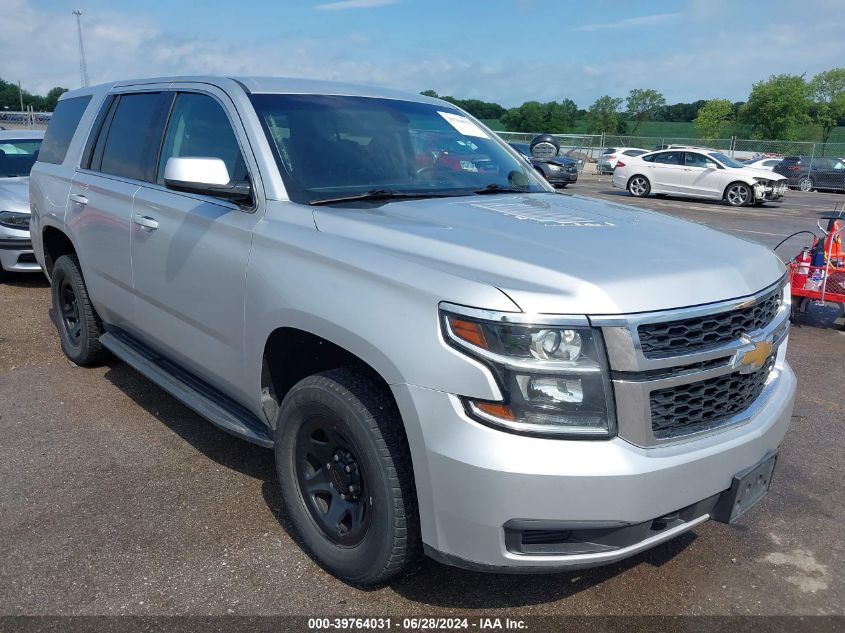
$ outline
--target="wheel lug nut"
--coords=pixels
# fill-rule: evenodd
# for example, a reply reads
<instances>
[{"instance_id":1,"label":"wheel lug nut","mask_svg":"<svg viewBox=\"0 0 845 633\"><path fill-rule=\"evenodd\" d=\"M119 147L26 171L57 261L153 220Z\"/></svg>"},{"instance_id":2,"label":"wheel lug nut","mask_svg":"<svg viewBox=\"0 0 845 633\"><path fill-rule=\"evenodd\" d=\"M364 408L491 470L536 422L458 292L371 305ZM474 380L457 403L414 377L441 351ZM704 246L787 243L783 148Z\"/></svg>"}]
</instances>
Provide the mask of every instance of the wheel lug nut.
<instances>
[{"instance_id":1,"label":"wheel lug nut","mask_svg":"<svg viewBox=\"0 0 845 633\"><path fill-rule=\"evenodd\" d=\"M340 456L337 454L335 454L333 458L335 462L338 462L340 460Z\"/></svg>"},{"instance_id":2,"label":"wheel lug nut","mask_svg":"<svg viewBox=\"0 0 845 633\"><path fill-rule=\"evenodd\" d=\"M353 468L349 465L348 464L345 468L345 472L350 473L351 473L352 469Z\"/></svg>"},{"instance_id":3,"label":"wheel lug nut","mask_svg":"<svg viewBox=\"0 0 845 633\"><path fill-rule=\"evenodd\" d=\"M341 492L340 496L342 500L346 500L346 495L342 493Z\"/></svg>"}]
</instances>

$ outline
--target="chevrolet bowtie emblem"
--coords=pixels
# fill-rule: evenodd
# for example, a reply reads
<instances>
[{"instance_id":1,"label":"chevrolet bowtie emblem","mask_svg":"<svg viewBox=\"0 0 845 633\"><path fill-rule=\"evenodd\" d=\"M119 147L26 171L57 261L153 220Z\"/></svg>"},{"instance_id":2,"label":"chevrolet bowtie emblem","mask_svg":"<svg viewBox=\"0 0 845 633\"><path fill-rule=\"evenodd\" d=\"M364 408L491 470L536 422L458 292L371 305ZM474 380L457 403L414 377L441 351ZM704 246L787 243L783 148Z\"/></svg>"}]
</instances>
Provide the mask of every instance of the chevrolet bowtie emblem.
<instances>
[{"instance_id":1,"label":"chevrolet bowtie emblem","mask_svg":"<svg viewBox=\"0 0 845 633\"><path fill-rule=\"evenodd\" d=\"M759 341L754 343L754 348L746 351L740 355L736 363L740 370L740 373L752 373L762 368L765 363L772 353L773 347L771 342L765 341Z\"/></svg>"}]
</instances>

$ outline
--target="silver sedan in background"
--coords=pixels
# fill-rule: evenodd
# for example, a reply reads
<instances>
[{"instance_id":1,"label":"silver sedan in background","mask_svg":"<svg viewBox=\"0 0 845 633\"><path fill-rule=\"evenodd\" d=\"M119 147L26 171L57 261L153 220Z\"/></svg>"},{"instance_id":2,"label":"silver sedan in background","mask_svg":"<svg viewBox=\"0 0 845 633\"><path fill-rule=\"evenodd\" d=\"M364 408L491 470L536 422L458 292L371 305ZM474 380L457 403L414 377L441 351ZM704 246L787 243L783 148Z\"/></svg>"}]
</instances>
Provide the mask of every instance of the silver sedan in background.
<instances>
[{"instance_id":1,"label":"silver sedan in background","mask_svg":"<svg viewBox=\"0 0 845 633\"><path fill-rule=\"evenodd\" d=\"M26 130L18 131L4 130L0 132L0 280L6 271L23 272L39 272L40 268L33 253L29 230L30 211L29 204L29 177L30 171L38 156L44 134L44 131Z\"/></svg>"}]
</instances>

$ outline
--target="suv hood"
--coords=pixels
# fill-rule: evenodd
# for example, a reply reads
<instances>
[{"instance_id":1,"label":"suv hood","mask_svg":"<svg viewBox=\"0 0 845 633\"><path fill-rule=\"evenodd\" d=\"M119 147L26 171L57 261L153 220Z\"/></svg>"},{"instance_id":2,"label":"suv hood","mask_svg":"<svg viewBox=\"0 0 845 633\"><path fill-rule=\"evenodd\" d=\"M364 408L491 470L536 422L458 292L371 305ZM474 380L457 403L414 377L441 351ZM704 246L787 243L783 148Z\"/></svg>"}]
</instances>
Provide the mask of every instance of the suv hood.
<instances>
[{"instance_id":1,"label":"suv hood","mask_svg":"<svg viewBox=\"0 0 845 633\"><path fill-rule=\"evenodd\" d=\"M660 310L703 304L753 294L780 279L785 267L769 249L694 223L633 207L574 195L537 193L413 200L363 206L321 207L313 211L318 230L370 244L427 266L500 288L525 312L565 314L613 314ZM462 302L444 287L443 300Z\"/></svg>"}]
</instances>

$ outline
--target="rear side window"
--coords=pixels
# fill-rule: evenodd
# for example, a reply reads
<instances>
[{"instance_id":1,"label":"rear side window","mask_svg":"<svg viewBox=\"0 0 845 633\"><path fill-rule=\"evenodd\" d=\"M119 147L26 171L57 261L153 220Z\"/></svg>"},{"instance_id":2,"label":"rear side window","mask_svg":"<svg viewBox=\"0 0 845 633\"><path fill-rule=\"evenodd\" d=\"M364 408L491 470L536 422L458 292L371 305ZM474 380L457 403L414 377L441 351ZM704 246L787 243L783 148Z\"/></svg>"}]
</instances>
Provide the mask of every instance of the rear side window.
<instances>
[{"instance_id":1,"label":"rear side window","mask_svg":"<svg viewBox=\"0 0 845 633\"><path fill-rule=\"evenodd\" d=\"M653 154L649 154L649 155L642 156L642 160L646 161L647 162L652 162L656 159L654 158L658 155Z\"/></svg>"},{"instance_id":2,"label":"rear side window","mask_svg":"<svg viewBox=\"0 0 845 633\"><path fill-rule=\"evenodd\" d=\"M159 149L163 124L162 104L163 105L162 93L136 93L121 95L114 104L104 124L107 128L100 133L94 152L91 169L107 174L138 180L151 180L154 173L154 161Z\"/></svg>"},{"instance_id":3,"label":"rear side window","mask_svg":"<svg viewBox=\"0 0 845 633\"><path fill-rule=\"evenodd\" d=\"M664 152L656 155L653 162L657 163L673 165L679 165L683 164L683 152Z\"/></svg>"},{"instance_id":4,"label":"rear side window","mask_svg":"<svg viewBox=\"0 0 845 633\"><path fill-rule=\"evenodd\" d=\"M172 157L193 157L216 158L224 160L232 183L246 181L248 176L247 168L234 132L227 115L222 106L213 98L205 94L193 93L179 93L174 104L165 136L159 161L157 182L163 183L167 161Z\"/></svg>"},{"instance_id":5,"label":"rear side window","mask_svg":"<svg viewBox=\"0 0 845 633\"><path fill-rule=\"evenodd\" d=\"M48 125L38 157L38 161L56 164L62 164L69 146L83 114L91 99L91 95L80 97L70 98L59 101Z\"/></svg>"}]
</instances>

